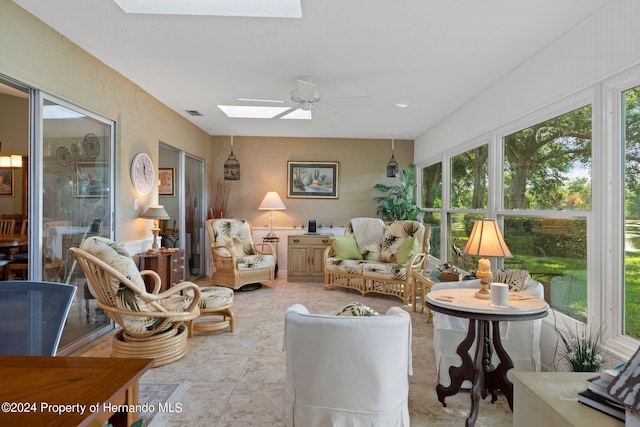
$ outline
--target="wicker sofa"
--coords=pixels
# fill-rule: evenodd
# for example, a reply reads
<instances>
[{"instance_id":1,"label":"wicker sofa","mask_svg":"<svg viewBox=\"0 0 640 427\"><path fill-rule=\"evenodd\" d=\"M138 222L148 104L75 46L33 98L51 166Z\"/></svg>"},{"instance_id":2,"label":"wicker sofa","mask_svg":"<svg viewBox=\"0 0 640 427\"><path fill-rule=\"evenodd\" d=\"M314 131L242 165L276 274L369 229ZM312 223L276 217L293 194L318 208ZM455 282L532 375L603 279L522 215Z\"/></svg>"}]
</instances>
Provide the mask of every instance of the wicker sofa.
<instances>
[{"instance_id":1,"label":"wicker sofa","mask_svg":"<svg viewBox=\"0 0 640 427\"><path fill-rule=\"evenodd\" d=\"M325 276L324 288L341 287L358 290L362 295L369 293L391 295L399 298L407 305L412 297L412 270L424 268L426 257L429 251L429 239L430 231L428 226L416 221L398 221L387 223L375 218L353 218L345 230L345 236L340 238L332 238L332 245L325 250L324 257ZM355 249L351 248L355 242Z\"/></svg>"}]
</instances>

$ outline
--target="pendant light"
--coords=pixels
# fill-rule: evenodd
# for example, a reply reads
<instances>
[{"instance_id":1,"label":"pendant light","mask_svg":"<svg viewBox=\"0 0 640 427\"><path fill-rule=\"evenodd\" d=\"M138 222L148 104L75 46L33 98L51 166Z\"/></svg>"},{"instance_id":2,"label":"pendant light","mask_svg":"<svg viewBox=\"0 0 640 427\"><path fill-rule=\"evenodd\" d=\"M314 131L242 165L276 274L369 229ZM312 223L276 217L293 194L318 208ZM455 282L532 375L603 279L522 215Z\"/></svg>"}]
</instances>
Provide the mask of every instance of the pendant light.
<instances>
[{"instance_id":1,"label":"pendant light","mask_svg":"<svg viewBox=\"0 0 640 427\"><path fill-rule=\"evenodd\" d=\"M231 135L231 152L224 164L224 180L240 180L240 165L233 152L233 135Z\"/></svg>"},{"instance_id":2,"label":"pendant light","mask_svg":"<svg viewBox=\"0 0 640 427\"><path fill-rule=\"evenodd\" d=\"M398 164L394 157L394 140L392 137L392 154L391 158L387 164L387 177L397 177L398 173Z\"/></svg>"}]
</instances>

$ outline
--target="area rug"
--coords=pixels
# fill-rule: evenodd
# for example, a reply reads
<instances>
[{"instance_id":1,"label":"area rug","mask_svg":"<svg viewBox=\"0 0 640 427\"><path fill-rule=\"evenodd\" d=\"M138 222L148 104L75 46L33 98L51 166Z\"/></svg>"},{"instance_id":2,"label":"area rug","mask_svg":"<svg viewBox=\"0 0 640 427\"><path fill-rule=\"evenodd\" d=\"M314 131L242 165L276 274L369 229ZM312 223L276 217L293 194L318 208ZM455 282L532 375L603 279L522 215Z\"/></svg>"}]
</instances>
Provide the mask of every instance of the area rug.
<instances>
[{"instance_id":1,"label":"area rug","mask_svg":"<svg viewBox=\"0 0 640 427\"><path fill-rule=\"evenodd\" d=\"M180 410L180 402L176 402L177 394L180 384L176 383L141 383L139 386L139 403L143 409L147 407L148 411L139 413L139 419L142 420L142 426L146 427L150 426L153 419L158 415L160 415L158 418L164 418L162 415L170 414L173 411Z\"/></svg>"}]
</instances>

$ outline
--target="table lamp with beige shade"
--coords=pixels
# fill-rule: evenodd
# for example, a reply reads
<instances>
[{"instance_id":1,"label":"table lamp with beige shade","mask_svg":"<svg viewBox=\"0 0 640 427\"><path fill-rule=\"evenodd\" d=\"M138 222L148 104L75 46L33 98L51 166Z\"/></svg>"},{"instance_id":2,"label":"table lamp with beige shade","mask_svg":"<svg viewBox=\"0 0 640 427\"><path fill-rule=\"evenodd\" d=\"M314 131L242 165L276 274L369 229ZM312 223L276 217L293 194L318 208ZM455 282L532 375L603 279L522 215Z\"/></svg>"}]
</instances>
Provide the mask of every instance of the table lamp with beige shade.
<instances>
[{"instance_id":1,"label":"table lamp with beige shade","mask_svg":"<svg viewBox=\"0 0 640 427\"><path fill-rule=\"evenodd\" d=\"M273 238L277 237L273 230L273 226L274 222L273 217L273 210L286 210L286 207L280 197L276 191L270 191L266 193L266 194L258 208L260 210L270 210L270 231L266 237L269 238Z\"/></svg>"},{"instance_id":2,"label":"table lamp with beige shade","mask_svg":"<svg viewBox=\"0 0 640 427\"><path fill-rule=\"evenodd\" d=\"M472 231L463 251L464 254L475 257L481 257L478 263L478 267L476 273L476 277L481 279L481 289L475 293L476 298L485 299L490 299L490 293L487 287L493 277L491 269L491 263L488 257L501 258L511 258L512 255L504 240L497 221L493 219L484 218L475 221Z\"/></svg>"},{"instance_id":3,"label":"table lamp with beige shade","mask_svg":"<svg viewBox=\"0 0 640 427\"><path fill-rule=\"evenodd\" d=\"M148 207L144 214L139 217L147 219L153 219L153 227L151 230L153 234L154 238L153 243L151 248L151 252L160 252L160 247L158 241L158 237L160 230L159 224L159 220L167 220L171 218L162 205Z\"/></svg>"}]
</instances>

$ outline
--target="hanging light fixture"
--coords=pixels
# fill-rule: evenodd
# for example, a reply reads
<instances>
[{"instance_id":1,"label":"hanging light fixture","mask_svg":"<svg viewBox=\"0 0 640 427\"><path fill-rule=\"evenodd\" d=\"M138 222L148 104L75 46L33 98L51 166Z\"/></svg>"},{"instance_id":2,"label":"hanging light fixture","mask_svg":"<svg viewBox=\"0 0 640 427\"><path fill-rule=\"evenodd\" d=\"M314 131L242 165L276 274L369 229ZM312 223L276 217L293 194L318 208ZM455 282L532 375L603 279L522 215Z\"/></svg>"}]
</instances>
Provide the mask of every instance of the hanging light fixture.
<instances>
[{"instance_id":1,"label":"hanging light fixture","mask_svg":"<svg viewBox=\"0 0 640 427\"><path fill-rule=\"evenodd\" d=\"M2 142L0 142L0 167L5 168L22 168L22 156L13 154L11 155L6 155L2 154Z\"/></svg>"},{"instance_id":2,"label":"hanging light fixture","mask_svg":"<svg viewBox=\"0 0 640 427\"><path fill-rule=\"evenodd\" d=\"M231 152L224 164L224 180L240 180L240 165L233 152L233 135L231 135Z\"/></svg>"},{"instance_id":3,"label":"hanging light fixture","mask_svg":"<svg viewBox=\"0 0 640 427\"><path fill-rule=\"evenodd\" d=\"M391 158L387 164L387 177L397 177L398 173L398 164L394 157L394 140L392 137L392 154Z\"/></svg>"}]
</instances>

